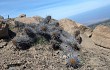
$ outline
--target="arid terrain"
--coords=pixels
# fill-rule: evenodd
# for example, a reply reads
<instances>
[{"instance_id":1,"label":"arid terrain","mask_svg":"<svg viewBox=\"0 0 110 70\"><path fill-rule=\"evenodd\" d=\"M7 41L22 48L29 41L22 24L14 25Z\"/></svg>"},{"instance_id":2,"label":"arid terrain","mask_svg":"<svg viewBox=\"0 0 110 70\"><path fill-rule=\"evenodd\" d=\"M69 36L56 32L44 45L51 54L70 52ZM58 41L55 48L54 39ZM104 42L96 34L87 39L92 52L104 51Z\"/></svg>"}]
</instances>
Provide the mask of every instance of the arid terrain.
<instances>
[{"instance_id":1,"label":"arid terrain","mask_svg":"<svg viewBox=\"0 0 110 70\"><path fill-rule=\"evenodd\" d=\"M110 27L105 26L103 25L99 25L94 28L96 29L92 29L88 27L78 23L69 19L63 19L59 20L51 19L44 20L46 19L38 16L31 17L27 17L25 16L27 15L23 14L16 18L10 18L6 20L2 18L3 19L0 19L1 24L0 25L0 66L0 70L110 70ZM27 30L22 27L25 24L33 24L37 25L37 28L43 25L44 22L47 23L47 27L48 29L47 33L50 34L52 36L50 33L56 30L55 36L57 35L56 33L64 35L66 35L63 39L63 35L61 39L59 36L57 41L56 39L55 41L55 44L51 43L52 42L46 40L43 38L33 43L32 44L28 49L25 47L28 47L23 44L26 44L27 46L27 39L26 37L26 41L22 41L19 37L23 38L21 33L24 32L20 29L23 29L27 31L28 33L28 28ZM69 62L69 58L67 61L68 54L67 53L71 53L71 52L72 50L73 54L74 61ZM81 64L76 66L78 67L75 67L78 61L76 60L75 56L79 56L79 62ZM55 26L53 30L51 28L56 20ZM70 42L74 42L75 40L75 43L71 45L67 43ZM39 29L36 30L37 33L40 32ZM58 42L58 46L56 46L56 41ZM41 30L45 30L44 26ZM29 38L29 43L32 43L30 42L31 38ZM51 31L48 33L49 29L49 27ZM68 51L67 49L69 48L71 51ZM73 45L73 51L71 48ZM68 63L71 66L67 66ZM65 51L66 49L67 51L65 53ZM62 32L63 30L64 32L64 33ZM48 38L47 35L46 38ZM61 40L61 41L62 42L58 41ZM66 47L66 48L64 47L65 45ZM24 24L19 24L22 23ZM17 40L20 39L19 41ZM21 49L24 48L26 49ZM58 30L57 28L58 26Z\"/></svg>"}]
</instances>

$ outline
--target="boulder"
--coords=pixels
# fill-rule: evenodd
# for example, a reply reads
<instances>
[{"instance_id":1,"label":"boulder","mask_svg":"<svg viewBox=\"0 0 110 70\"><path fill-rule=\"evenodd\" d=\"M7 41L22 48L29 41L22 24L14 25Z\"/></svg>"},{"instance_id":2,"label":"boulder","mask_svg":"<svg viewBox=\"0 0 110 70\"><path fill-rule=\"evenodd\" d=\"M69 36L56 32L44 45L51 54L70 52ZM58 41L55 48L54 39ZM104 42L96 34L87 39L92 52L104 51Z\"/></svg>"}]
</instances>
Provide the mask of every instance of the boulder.
<instances>
[{"instance_id":1,"label":"boulder","mask_svg":"<svg viewBox=\"0 0 110 70\"><path fill-rule=\"evenodd\" d=\"M106 26L102 25L98 25L93 31L91 39L95 42L94 43L102 47L109 48L110 50L110 28Z\"/></svg>"},{"instance_id":2,"label":"boulder","mask_svg":"<svg viewBox=\"0 0 110 70\"><path fill-rule=\"evenodd\" d=\"M76 22L69 19L61 19L59 22L60 27L61 27L67 32L73 36L75 37L79 44L80 42L81 44L82 40L80 36L80 31L79 26L82 24L76 23Z\"/></svg>"},{"instance_id":3,"label":"boulder","mask_svg":"<svg viewBox=\"0 0 110 70\"><path fill-rule=\"evenodd\" d=\"M38 23L42 22L43 20L43 18L39 16L35 16L31 17L34 18L37 22Z\"/></svg>"},{"instance_id":4,"label":"boulder","mask_svg":"<svg viewBox=\"0 0 110 70\"><path fill-rule=\"evenodd\" d=\"M85 34L86 36L91 37L92 35L92 31L94 31L90 28L86 26L79 24L78 23L78 27L81 33L81 34Z\"/></svg>"},{"instance_id":5,"label":"boulder","mask_svg":"<svg viewBox=\"0 0 110 70\"><path fill-rule=\"evenodd\" d=\"M0 21L0 38L5 38L9 37L8 30L8 26L9 28L8 24L4 23L6 22Z\"/></svg>"},{"instance_id":6,"label":"boulder","mask_svg":"<svg viewBox=\"0 0 110 70\"><path fill-rule=\"evenodd\" d=\"M69 19L61 19L59 22L59 24L64 30L73 35L77 35L76 32L77 34L79 30L81 32L78 34L82 33L80 34L84 34L88 36L89 37L91 37L92 33L92 29L91 29L88 27L78 23Z\"/></svg>"},{"instance_id":7,"label":"boulder","mask_svg":"<svg viewBox=\"0 0 110 70\"><path fill-rule=\"evenodd\" d=\"M74 35L74 33L78 28L78 27L75 21L73 21L69 19L61 19L59 22L59 24L64 30L73 35Z\"/></svg>"},{"instance_id":8,"label":"boulder","mask_svg":"<svg viewBox=\"0 0 110 70\"><path fill-rule=\"evenodd\" d=\"M26 14L23 14L19 15L19 19L20 18L26 17Z\"/></svg>"},{"instance_id":9,"label":"boulder","mask_svg":"<svg viewBox=\"0 0 110 70\"><path fill-rule=\"evenodd\" d=\"M29 24L34 23L38 24L39 23L44 19L40 17L35 16L37 17L32 17L20 18L15 18L15 23L17 21L23 23Z\"/></svg>"}]
</instances>

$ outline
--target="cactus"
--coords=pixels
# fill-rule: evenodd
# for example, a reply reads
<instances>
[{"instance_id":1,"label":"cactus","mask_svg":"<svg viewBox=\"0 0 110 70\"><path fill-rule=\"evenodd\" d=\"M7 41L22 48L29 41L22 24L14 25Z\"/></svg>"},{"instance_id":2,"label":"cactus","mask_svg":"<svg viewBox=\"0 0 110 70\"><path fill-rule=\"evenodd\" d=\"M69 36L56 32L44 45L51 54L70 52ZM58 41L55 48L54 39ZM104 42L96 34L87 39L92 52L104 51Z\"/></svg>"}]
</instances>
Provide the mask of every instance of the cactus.
<instances>
[{"instance_id":1,"label":"cactus","mask_svg":"<svg viewBox=\"0 0 110 70\"><path fill-rule=\"evenodd\" d=\"M43 21L44 23L48 24L51 19L51 16L47 16Z\"/></svg>"},{"instance_id":2,"label":"cactus","mask_svg":"<svg viewBox=\"0 0 110 70\"><path fill-rule=\"evenodd\" d=\"M34 29L38 26L34 23L30 24L26 24L26 27L30 27Z\"/></svg>"},{"instance_id":3,"label":"cactus","mask_svg":"<svg viewBox=\"0 0 110 70\"><path fill-rule=\"evenodd\" d=\"M74 67L75 69L81 67L81 65L79 55L75 50L74 52L72 52L68 53L68 57L66 59L66 66L69 67Z\"/></svg>"},{"instance_id":4,"label":"cactus","mask_svg":"<svg viewBox=\"0 0 110 70\"><path fill-rule=\"evenodd\" d=\"M22 32L24 27L27 25L23 23L18 21L15 21L15 28L18 28L18 32Z\"/></svg>"},{"instance_id":5,"label":"cactus","mask_svg":"<svg viewBox=\"0 0 110 70\"><path fill-rule=\"evenodd\" d=\"M16 48L24 50L30 48L31 44L32 42L33 44L33 40L29 37L25 35L22 36L18 37L16 37L16 38L12 40L13 44L17 47Z\"/></svg>"},{"instance_id":6,"label":"cactus","mask_svg":"<svg viewBox=\"0 0 110 70\"><path fill-rule=\"evenodd\" d=\"M1 20L0 23L0 40L1 38L4 39L9 39L9 31L8 33L9 29L9 26L6 22L5 20Z\"/></svg>"},{"instance_id":7,"label":"cactus","mask_svg":"<svg viewBox=\"0 0 110 70\"><path fill-rule=\"evenodd\" d=\"M75 36L72 36L68 33L61 29L61 27L60 27L58 22L56 21L49 23L50 19L51 21L51 16L47 16L44 20L44 21L37 25L35 24L27 24L27 25L22 23L18 24L19 22L16 23L17 26L21 28L24 28L24 31L25 35L26 35L30 38L32 38L32 40L37 39L37 35L40 35L45 37L48 41L53 40L55 40L61 44L61 43L65 43L65 45L67 45L73 48L74 49L79 50L80 48L79 49L79 44L78 44L76 39L75 38L78 34L79 36L79 31L76 31L76 32Z\"/></svg>"},{"instance_id":8,"label":"cactus","mask_svg":"<svg viewBox=\"0 0 110 70\"><path fill-rule=\"evenodd\" d=\"M41 26L40 29L42 31L46 31L47 29L47 27L45 26Z\"/></svg>"},{"instance_id":9,"label":"cactus","mask_svg":"<svg viewBox=\"0 0 110 70\"><path fill-rule=\"evenodd\" d=\"M15 38L12 42L13 42L13 44L17 46L17 48L21 49L25 49L30 48L31 45L37 40L38 43L39 41L41 45L43 41L43 37L44 39L45 37L46 41L51 42L52 46L52 47L54 50L58 50L58 49L63 51L65 55L69 56L68 57L66 61L67 61L66 64L67 62L67 66L71 66L74 67L78 65L80 61L79 62L78 54L75 52L80 51L80 45L78 41L77 42L77 37L81 37L79 36L80 32L78 31L75 32L77 33L73 36L65 31L60 27L58 22L57 21L51 22L50 23L51 17L52 16L48 16L39 24L26 24L28 25L24 24L26 25L23 24L23 28L25 30L21 31L23 32L23 35L20 36ZM19 25L17 26L22 28L21 24L21 25Z\"/></svg>"},{"instance_id":10,"label":"cactus","mask_svg":"<svg viewBox=\"0 0 110 70\"><path fill-rule=\"evenodd\" d=\"M36 37L36 32L33 28L29 27L25 27L24 30L24 31L29 37L34 38Z\"/></svg>"},{"instance_id":11,"label":"cactus","mask_svg":"<svg viewBox=\"0 0 110 70\"><path fill-rule=\"evenodd\" d=\"M74 36L78 43L81 44L82 40L82 38L80 36L80 32L77 28L74 33Z\"/></svg>"},{"instance_id":12,"label":"cactus","mask_svg":"<svg viewBox=\"0 0 110 70\"><path fill-rule=\"evenodd\" d=\"M52 25L58 27L59 25L58 21L54 21L50 23Z\"/></svg>"}]
</instances>

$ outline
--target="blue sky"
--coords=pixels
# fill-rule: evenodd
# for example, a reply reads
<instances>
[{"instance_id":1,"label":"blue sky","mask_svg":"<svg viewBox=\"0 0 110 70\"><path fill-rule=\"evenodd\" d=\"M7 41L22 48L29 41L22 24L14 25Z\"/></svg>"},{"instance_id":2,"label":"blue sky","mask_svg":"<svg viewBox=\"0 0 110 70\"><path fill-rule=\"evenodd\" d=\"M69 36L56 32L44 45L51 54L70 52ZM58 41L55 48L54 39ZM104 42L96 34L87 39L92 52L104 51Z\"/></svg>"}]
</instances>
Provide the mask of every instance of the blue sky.
<instances>
[{"instance_id":1,"label":"blue sky","mask_svg":"<svg viewBox=\"0 0 110 70\"><path fill-rule=\"evenodd\" d=\"M53 18L58 19L65 18L69 18L77 21L78 22L85 24L86 24L90 21L101 19L108 18L110 18L109 11L110 13L110 0L0 0L0 15L5 16L3 17L7 17L7 15L10 15L10 17L16 17L20 14L24 13L28 15L26 16L33 16L38 15L44 17L48 15L51 15Z\"/></svg>"}]
</instances>

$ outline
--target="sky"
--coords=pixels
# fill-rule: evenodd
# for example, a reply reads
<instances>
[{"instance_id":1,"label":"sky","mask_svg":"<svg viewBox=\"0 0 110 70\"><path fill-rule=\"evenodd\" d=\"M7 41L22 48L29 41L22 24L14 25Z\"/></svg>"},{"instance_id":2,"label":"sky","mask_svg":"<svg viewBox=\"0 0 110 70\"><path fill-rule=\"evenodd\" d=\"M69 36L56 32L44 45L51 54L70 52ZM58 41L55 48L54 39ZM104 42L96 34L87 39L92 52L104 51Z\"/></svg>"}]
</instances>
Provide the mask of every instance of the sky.
<instances>
[{"instance_id":1,"label":"sky","mask_svg":"<svg viewBox=\"0 0 110 70\"><path fill-rule=\"evenodd\" d=\"M45 17L49 15L50 15L54 18L59 20L63 18L69 18L76 21L80 23L82 23L86 25L90 24L90 22L104 19L109 18L110 18L109 11L110 13L110 0L0 0L0 15L4 16L6 19L8 15L11 17L16 17L20 15L21 14L25 14L30 17L32 16L36 16L36 15L40 16Z\"/></svg>"}]
</instances>

